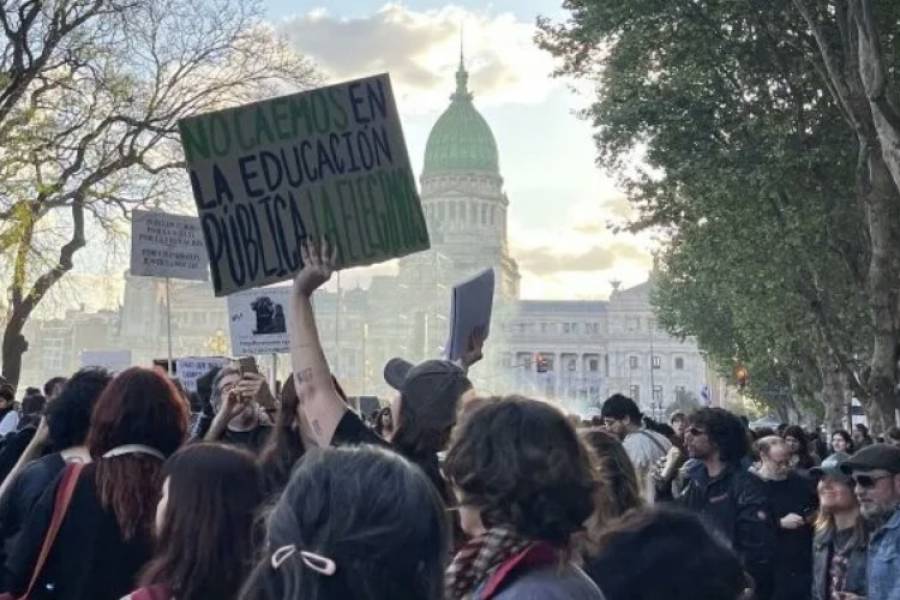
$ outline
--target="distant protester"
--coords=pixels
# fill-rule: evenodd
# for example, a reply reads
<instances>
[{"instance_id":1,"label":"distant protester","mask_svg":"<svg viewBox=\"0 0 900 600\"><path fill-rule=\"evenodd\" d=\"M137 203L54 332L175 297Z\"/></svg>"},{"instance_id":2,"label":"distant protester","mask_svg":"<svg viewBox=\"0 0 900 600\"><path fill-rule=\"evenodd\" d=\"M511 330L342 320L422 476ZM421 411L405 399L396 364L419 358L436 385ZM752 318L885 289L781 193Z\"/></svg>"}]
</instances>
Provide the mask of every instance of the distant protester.
<instances>
[{"instance_id":1,"label":"distant protester","mask_svg":"<svg viewBox=\"0 0 900 600\"><path fill-rule=\"evenodd\" d=\"M275 406L268 384L262 376L254 373L243 373L235 366L226 366L221 369L213 380L211 402L215 416L205 436L205 440L211 442L220 442L241 447L257 454L261 451L272 430L272 423L264 410L264 406Z\"/></svg>"},{"instance_id":2,"label":"distant protester","mask_svg":"<svg viewBox=\"0 0 900 600\"><path fill-rule=\"evenodd\" d=\"M851 456L855 450L853 440L850 434L844 430L837 430L833 432L831 439L831 446L832 452L840 452Z\"/></svg>"},{"instance_id":3,"label":"distant protester","mask_svg":"<svg viewBox=\"0 0 900 600\"><path fill-rule=\"evenodd\" d=\"M304 454L307 447L311 448L315 446L314 441L300 404L293 378L289 378L282 387L281 404L270 437L262 451L259 461L262 471L264 493L267 498L276 498L288 483L292 470L297 462Z\"/></svg>"},{"instance_id":4,"label":"distant protester","mask_svg":"<svg viewBox=\"0 0 900 600\"><path fill-rule=\"evenodd\" d=\"M667 456L672 444L664 435L644 428L641 412L633 400L620 394L615 394L605 401L601 410L605 429L620 439L635 469L642 496L649 505L656 500L656 485L653 475L658 462Z\"/></svg>"},{"instance_id":5,"label":"distant protester","mask_svg":"<svg viewBox=\"0 0 900 600\"><path fill-rule=\"evenodd\" d=\"M15 392L12 386L8 384L2 384L0 387L0 437L4 436L16 430L18 426L19 416L15 409Z\"/></svg>"},{"instance_id":6,"label":"distant protester","mask_svg":"<svg viewBox=\"0 0 900 600\"><path fill-rule=\"evenodd\" d=\"M874 443L874 441L870 435L868 427L861 423L857 423L853 428L852 438L854 443L854 447L857 451L865 447Z\"/></svg>"},{"instance_id":7,"label":"distant protester","mask_svg":"<svg viewBox=\"0 0 900 600\"><path fill-rule=\"evenodd\" d=\"M805 431L799 425L792 425L786 428L782 437L787 446L790 451L791 457L791 466L804 474L819 463L820 459L811 453L809 439Z\"/></svg>"}]
</instances>

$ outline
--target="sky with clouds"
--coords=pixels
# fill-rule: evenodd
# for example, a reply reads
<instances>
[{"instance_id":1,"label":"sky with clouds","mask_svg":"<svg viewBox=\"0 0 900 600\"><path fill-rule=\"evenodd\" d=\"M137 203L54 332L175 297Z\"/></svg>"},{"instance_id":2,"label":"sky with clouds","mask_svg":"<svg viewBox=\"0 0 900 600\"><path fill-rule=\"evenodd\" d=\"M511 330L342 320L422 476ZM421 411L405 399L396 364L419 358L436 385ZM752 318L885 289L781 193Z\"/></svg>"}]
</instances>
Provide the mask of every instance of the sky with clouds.
<instances>
[{"instance_id":1,"label":"sky with clouds","mask_svg":"<svg viewBox=\"0 0 900 600\"><path fill-rule=\"evenodd\" d=\"M654 243L648 235L613 234L606 225L630 218L630 208L612 179L596 164L591 125L574 114L589 105L594 93L590 84L551 77L555 59L534 45L535 23L539 14L559 21L567 17L560 0L497 0L493 2L418 0L391 2L384 0L262 0L268 21L289 40L294 50L312 59L328 83L383 72L391 74L414 171L420 174L428 133L449 102L459 58L460 27L464 32L466 61L476 105L491 126L499 147L501 171L511 204L509 228L510 249L520 266L524 299L604 299L611 290L610 280L621 280L626 287L644 282L651 266ZM47 301L44 308L52 313L71 306L73 297L91 307L114 307L120 300L127 255L110 254L105 244L93 244L77 255L75 272L60 285L58 302ZM367 269L354 269L342 274L345 285L366 284L372 274L395 271L395 261Z\"/></svg>"},{"instance_id":2,"label":"sky with clouds","mask_svg":"<svg viewBox=\"0 0 900 600\"><path fill-rule=\"evenodd\" d=\"M645 281L650 266L653 243L649 236L613 235L606 225L630 217L629 206L611 178L595 164L591 125L574 114L591 102L591 86L551 77L555 60L533 43L537 15L565 19L559 0L504 0L488 3L463 0L452 3L424 0L388 3L383 0L321 0L303 4L281 0L267 0L268 17L296 50L313 59L327 80L334 82L384 71L391 73L414 170L420 173L428 132L449 101L459 54L460 27L464 32L466 61L476 105L492 128L499 147L501 171L511 203L509 229L511 249L523 274L522 291L525 298L606 298L613 278L628 286ZM361 276L359 271L347 275L352 280Z\"/></svg>"}]
</instances>

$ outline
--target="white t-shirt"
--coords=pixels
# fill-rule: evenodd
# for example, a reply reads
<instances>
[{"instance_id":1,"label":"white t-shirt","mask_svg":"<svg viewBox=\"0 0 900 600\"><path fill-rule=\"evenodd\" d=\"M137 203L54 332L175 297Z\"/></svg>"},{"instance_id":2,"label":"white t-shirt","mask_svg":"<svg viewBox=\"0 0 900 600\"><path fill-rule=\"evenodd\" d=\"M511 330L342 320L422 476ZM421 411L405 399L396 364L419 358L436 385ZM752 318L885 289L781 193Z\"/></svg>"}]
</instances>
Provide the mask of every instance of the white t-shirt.
<instances>
[{"instance_id":1,"label":"white t-shirt","mask_svg":"<svg viewBox=\"0 0 900 600\"><path fill-rule=\"evenodd\" d=\"M626 435L623 445L635 469L641 495L648 504L653 504L655 500L655 485L652 475L658 461L667 455L671 445L668 439L661 434L644 429Z\"/></svg>"}]
</instances>

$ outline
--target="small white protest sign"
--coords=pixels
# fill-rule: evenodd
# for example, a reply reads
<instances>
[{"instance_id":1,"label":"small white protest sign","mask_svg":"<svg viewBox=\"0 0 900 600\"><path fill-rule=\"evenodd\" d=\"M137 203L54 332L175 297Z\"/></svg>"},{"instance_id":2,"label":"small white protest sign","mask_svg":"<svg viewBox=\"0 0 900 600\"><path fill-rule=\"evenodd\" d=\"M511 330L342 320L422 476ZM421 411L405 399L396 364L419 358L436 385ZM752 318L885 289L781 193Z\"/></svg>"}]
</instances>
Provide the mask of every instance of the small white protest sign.
<instances>
[{"instance_id":1,"label":"small white protest sign","mask_svg":"<svg viewBox=\"0 0 900 600\"><path fill-rule=\"evenodd\" d=\"M139 276L167 277L181 279L207 281L209 276L208 271L208 260L199 219L195 217L157 212L134 210L132 214L131 274Z\"/></svg>"},{"instance_id":2,"label":"small white protest sign","mask_svg":"<svg viewBox=\"0 0 900 600\"><path fill-rule=\"evenodd\" d=\"M81 367L99 367L104 368L114 373L122 371L132 366L132 351L127 350L86 350L81 352Z\"/></svg>"},{"instance_id":3,"label":"small white protest sign","mask_svg":"<svg viewBox=\"0 0 900 600\"><path fill-rule=\"evenodd\" d=\"M197 380L214 368L223 366L231 360L227 358L219 356L214 356L210 357L188 357L180 358L175 360L175 371L178 378L182 383L188 392L193 392L197 391Z\"/></svg>"},{"instance_id":4,"label":"small white protest sign","mask_svg":"<svg viewBox=\"0 0 900 600\"><path fill-rule=\"evenodd\" d=\"M292 286L277 286L244 291L229 295L227 299L232 349L233 356L257 355L289 352L290 348L286 319Z\"/></svg>"}]
</instances>

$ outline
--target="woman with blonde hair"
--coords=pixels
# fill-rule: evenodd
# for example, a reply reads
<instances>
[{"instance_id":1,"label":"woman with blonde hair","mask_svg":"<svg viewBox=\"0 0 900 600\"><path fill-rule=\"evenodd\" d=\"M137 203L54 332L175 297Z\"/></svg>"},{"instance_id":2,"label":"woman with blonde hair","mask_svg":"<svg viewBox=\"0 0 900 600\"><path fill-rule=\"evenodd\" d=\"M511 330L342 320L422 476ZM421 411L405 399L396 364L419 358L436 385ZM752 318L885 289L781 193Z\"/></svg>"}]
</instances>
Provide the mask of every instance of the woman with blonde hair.
<instances>
[{"instance_id":1,"label":"woman with blonde hair","mask_svg":"<svg viewBox=\"0 0 900 600\"><path fill-rule=\"evenodd\" d=\"M810 470L811 475L818 478L817 488L820 508L815 524L815 536L813 546L813 577L812 600L859 600L866 597L866 572L868 532L855 495L853 480L841 470L841 465L849 459L847 454L836 452L827 458L821 465Z\"/></svg>"}]
</instances>

